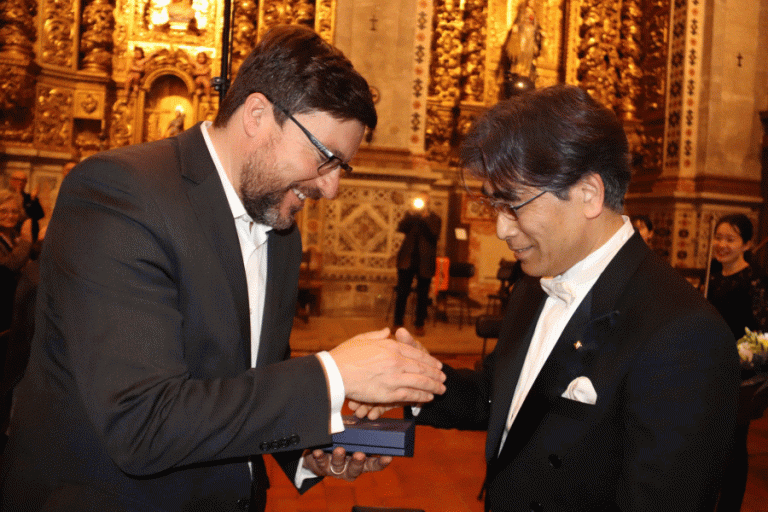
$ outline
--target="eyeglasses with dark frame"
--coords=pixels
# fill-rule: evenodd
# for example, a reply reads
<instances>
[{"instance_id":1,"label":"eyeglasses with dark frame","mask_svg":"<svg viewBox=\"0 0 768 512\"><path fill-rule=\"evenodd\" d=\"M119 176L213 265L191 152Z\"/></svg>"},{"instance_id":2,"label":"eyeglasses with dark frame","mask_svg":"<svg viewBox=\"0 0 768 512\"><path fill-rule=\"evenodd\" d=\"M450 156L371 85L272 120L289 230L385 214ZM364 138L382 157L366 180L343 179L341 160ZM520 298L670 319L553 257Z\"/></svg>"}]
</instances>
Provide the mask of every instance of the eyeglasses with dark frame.
<instances>
[{"instance_id":1,"label":"eyeglasses with dark frame","mask_svg":"<svg viewBox=\"0 0 768 512\"><path fill-rule=\"evenodd\" d=\"M490 207L498 214L504 215L514 220L518 220L518 210L545 194L547 190L540 192L529 199L517 205L513 205L506 201L496 199L486 196L481 197L481 201Z\"/></svg>"},{"instance_id":2,"label":"eyeglasses with dark frame","mask_svg":"<svg viewBox=\"0 0 768 512\"><path fill-rule=\"evenodd\" d=\"M335 155L327 148L310 132L286 109L272 100L273 105L277 108L293 122L297 125L300 130L305 134L310 141L327 160L317 167L317 171L320 176L328 174L339 168L347 174L351 173L353 170L352 166L342 161L339 157Z\"/></svg>"}]
</instances>

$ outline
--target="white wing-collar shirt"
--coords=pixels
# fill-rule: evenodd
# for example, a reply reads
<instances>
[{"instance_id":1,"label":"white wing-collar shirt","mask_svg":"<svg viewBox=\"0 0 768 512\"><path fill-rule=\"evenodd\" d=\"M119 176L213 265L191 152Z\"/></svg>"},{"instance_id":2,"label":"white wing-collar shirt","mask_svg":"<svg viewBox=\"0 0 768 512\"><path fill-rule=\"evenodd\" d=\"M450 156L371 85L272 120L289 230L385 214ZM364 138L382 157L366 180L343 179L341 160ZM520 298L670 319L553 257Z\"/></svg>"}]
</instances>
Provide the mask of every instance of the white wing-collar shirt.
<instances>
[{"instance_id":1,"label":"white wing-collar shirt","mask_svg":"<svg viewBox=\"0 0 768 512\"><path fill-rule=\"evenodd\" d=\"M606 267L632 235L635 231L628 217L622 215L623 225L606 243L562 274L551 278L545 277L540 280L541 286L548 295L535 329L513 397L500 447L503 447L508 432L534 382L569 321Z\"/></svg>"}]
</instances>

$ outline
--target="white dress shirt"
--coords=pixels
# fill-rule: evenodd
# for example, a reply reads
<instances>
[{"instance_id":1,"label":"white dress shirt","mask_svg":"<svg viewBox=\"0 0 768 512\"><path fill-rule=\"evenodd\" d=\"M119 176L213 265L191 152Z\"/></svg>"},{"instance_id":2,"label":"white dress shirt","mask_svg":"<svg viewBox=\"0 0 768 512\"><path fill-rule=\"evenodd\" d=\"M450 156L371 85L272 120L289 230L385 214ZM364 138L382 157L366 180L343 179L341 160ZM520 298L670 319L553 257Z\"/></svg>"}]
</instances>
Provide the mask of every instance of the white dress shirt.
<instances>
[{"instance_id":1,"label":"white dress shirt","mask_svg":"<svg viewBox=\"0 0 768 512\"><path fill-rule=\"evenodd\" d=\"M534 332L512 400L505 429L502 436L500 451L504 444L509 430L534 382L569 321L578 307L607 266L635 231L628 217L622 215L623 225L606 243L562 274L553 278L541 278L541 286L548 295Z\"/></svg>"},{"instance_id":2,"label":"white dress shirt","mask_svg":"<svg viewBox=\"0 0 768 512\"><path fill-rule=\"evenodd\" d=\"M251 366L255 368L258 355L263 318L267 279L268 232L273 228L255 222L246 211L242 202L223 167L210 138L208 130L212 124L209 120L201 123L201 132L220 178L234 219L246 272L249 306L251 337ZM331 433L336 433L344 430L341 412L345 396L344 384L336 363L326 350L316 354L322 365L328 381L331 406L329 424ZM303 458L301 458L295 481L298 488L305 478L315 477L316 475L303 467Z\"/></svg>"}]
</instances>

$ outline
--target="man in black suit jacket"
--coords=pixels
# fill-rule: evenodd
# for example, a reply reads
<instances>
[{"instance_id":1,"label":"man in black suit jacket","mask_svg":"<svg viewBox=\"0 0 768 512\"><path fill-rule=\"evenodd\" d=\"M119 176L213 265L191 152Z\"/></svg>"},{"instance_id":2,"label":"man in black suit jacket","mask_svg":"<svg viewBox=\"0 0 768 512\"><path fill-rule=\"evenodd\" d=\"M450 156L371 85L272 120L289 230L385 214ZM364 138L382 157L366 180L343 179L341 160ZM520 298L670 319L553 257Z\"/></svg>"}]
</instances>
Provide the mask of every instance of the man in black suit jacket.
<instances>
[{"instance_id":1,"label":"man in black suit jacket","mask_svg":"<svg viewBox=\"0 0 768 512\"><path fill-rule=\"evenodd\" d=\"M514 286L496 347L479 371L445 369L447 392L422 408L417 421L435 426L487 430L486 508L493 511L614 511L631 512L712 510L734 426L739 382L738 357L732 335L720 317L688 283L648 248L621 211L630 176L627 139L617 118L576 86L556 86L521 95L496 105L480 119L467 136L463 150L465 168L481 181L486 202L498 212L496 227L528 276Z\"/></svg>"},{"instance_id":2,"label":"man in black suit jacket","mask_svg":"<svg viewBox=\"0 0 768 512\"><path fill-rule=\"evenodd\" d=\"M292 225L306 198L335 197L341 175L361 143L365 126L375 127L376 115L368 85L343 55L310 30L296 26L276 28L264 37L243 64L213 124L203 123L173 138L98 154L78 165L64 181L42 253L35 332L28 369L17 390L17 403L1 471L3 511L224 511L265 509L267 483L262 454L273 453L302 492L328 473L347 480L387 465L389 459L303 449L330 444L332 432L342 430L340 412L345 396L374 401L428 400L443 390L440 363L414 347L388 339L388 329L358 336L327 352L289 360L289 340L297 294L302 239Z\"/></svg>"},{"instance_id":3,"label":"man in black suit jacket","mask_svg":"<svg viewBox=\"0 0 768 512\"><path fill-rule=\"evenodd\" d=\"M418 278L416 289L417 296L416 315L414 322L415 334L424 335L424 325L427 315L431 282L436 270L436 251L442 223L440 217L429 209L429 194L420 194L414 202L412 210L407 212L398 224L397 231L405 235L397 255L398 282L396 288L396 299L394 313L394 322L395 328L402 326L408 299L411 292L414 277Z\"/></svg>"}]
</instances>

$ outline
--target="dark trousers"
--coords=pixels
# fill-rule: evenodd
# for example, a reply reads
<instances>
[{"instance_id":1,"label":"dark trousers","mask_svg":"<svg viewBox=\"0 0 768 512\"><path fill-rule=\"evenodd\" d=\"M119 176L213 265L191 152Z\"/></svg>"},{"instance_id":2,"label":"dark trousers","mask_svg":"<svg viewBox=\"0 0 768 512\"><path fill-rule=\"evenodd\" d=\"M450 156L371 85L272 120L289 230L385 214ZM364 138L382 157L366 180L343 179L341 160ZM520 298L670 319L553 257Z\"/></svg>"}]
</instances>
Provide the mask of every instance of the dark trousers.
<instances>
[{"instance_id":1,"label":"dark trousers","mask_svg":"<svg viewBox=\"0 0 768 512\"><path fill-rule=\"evenodd\" d=\"M398 278L394 317L394 325L403 325L404 316L408 298L414 277L417 277L417 282L416 291L417 295L416 316L414 324L417 327L423 327L427 316L427 310L429 302L429 293L431 282L431 276L426 278L417 276L417 270L405 269L398 269Z\"/></svg>"}]
</instances>

